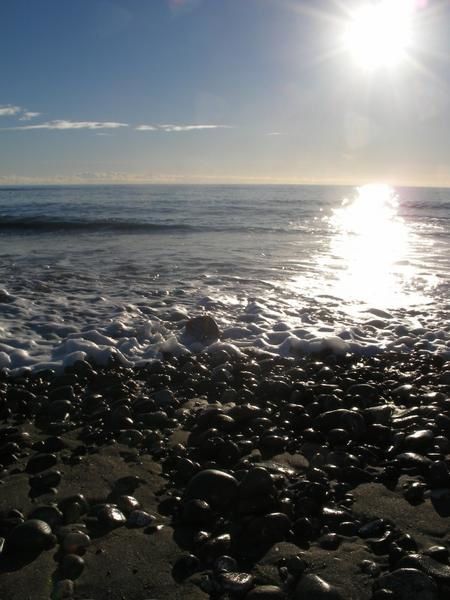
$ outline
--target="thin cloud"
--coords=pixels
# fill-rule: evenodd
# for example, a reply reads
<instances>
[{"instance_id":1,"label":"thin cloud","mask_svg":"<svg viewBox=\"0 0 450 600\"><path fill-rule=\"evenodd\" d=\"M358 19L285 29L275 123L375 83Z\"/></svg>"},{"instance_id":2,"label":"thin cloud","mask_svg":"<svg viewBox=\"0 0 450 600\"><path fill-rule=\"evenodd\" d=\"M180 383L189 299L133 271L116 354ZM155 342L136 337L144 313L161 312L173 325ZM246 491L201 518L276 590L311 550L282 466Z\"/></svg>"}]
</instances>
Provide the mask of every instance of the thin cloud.
<instances>
[{"instance_id":1,"label":"thin cloud","mask_svg":"<svg viewBox=\"0 0 450 600\"><path fill-rule=\"evenodd\" d=\"M0 105L0 116L14 116L18 114L23 110L22 108L18 106L8 105Z\"/></svg>"},{"instance_id":2,"label":"thin cloud","mask_svg":"<svg viewBox=\"0 0 450 600\"><path fill-rule=\"evenodd\" d=\"M150 125L140 125L136 127L136 131L152 131L175 132L184 132L202 130L225 129L231 128L231 126L225 125L210 124L188 125L163 124L158 126Z\"/></svg>"},{"instance_id":3,"label":"thin cloud","mask_svg":"<svg viewBox=\"0 0 450 600\"><path fill-rule=\"evenodd\" d=\"M270 132L265 135L269 136L279 136L283 135L283 133L275 131L274 132Z\"/></svg>"},{"instance_id":4,"label":"thin cloud","mask_svg":"<svg viewBox=\"0 0 450 600\"><path fill-rule=\"evenodd\" d=\"M20 130L72 130L87 129L91 130L106 129L114 129L128 126L127 124L118 122L106 122L84 121L79 122L66 120L54 120L48 122L30 125L26 125L9 128L7 129Z\"/></svg>"},{"instance_id":5,"label":"thin cloud","mask_svg":"<svg viewBox=\"0 0 450 600\"><path fill-rule=\"evenodd\" d=\"M158 128L154 126L148 125L140 125L135 128L138 131L156 131Z\"/></svg>"},{"instance_id":6,"label":"thin cloud","mask_svg":"<svg viewBox=\"0 0 450 600\"><path fill-rule=\"evenodd\" d=\"M41 115L41 113L39 112L26 111L22 113L22 114L19 118L20 121L27 121L37 117Z\"/></svg>"}]
</instances>

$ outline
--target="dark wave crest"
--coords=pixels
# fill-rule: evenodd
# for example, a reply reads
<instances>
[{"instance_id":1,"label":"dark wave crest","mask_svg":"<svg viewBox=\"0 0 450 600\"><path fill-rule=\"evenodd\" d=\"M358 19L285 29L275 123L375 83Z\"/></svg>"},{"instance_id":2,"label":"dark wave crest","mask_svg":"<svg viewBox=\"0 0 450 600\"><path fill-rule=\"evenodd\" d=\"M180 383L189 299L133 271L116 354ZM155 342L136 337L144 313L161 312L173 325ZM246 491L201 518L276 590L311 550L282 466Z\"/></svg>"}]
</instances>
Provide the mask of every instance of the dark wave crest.
<instances>
[{"instance_id":1,"label":"dark wave crest","mask_svg":"<svg viewBox=\"0 0 450 600\"><path fill-rule=\"evenodd\" d=\"M0 232L33 233L69 233L73 232L100 233L104 232L129 233L185 233L210 232L271 233L275 232L289 234L299 233L308 229L301 226L285 228L279 228L271 226L248 226L237 224L210 226L206 224L202 225L196 225L184 223L151 223L143 221L104 219L92 219L88 220L78 219L60 219L45 217L13 217L0 215Z\"/></svg>"},{"instance_id":2,"label":"dark wave crest","mask_svg":"<svg viewBox=\"0 0 450 600\"><path fill-rule=\"evenodd\" d=\"M149 223L132 221L110 220L69 220L55 219L33 218L13 218L0 216L0 231L17 231L40 232L74 232L72 231L100 232L104 231L108 232L140 232L155 232L175 231L183 232L196 231L202 228L191 225L179 223L177 224L167 224Z\"/></svg>"}]
</instances>

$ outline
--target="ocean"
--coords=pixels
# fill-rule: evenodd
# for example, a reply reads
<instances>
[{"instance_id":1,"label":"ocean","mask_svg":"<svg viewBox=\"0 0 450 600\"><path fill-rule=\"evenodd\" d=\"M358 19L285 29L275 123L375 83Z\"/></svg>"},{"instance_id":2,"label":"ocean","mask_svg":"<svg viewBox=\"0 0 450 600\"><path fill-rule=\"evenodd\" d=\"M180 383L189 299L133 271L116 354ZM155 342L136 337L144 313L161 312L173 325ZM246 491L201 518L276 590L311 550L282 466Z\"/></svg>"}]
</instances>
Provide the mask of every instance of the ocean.
<instances>
[{"instance_id":1,"label":"ocean","mask_svg":"<svg viewBox=\"0 0 450 600\"><path fill-rule=\"evenodd\" d=\"M0 367L17 372L24 369L60 369L84 358L104 363L113 355L125 365L141 365L168 352L179 353L205 350L197 344L189 344L183 336L186 319L206 312L216 320L222 332L221 341L213 346L237 353L249 350L291 356L328 349L333 352L369 355L388 350L438 352L450 360L449 287L450 257L450 190L372 185L359 188L324 186L115 185L99 186L2 187L0 193Z\"/></svg>"}]
</instances>

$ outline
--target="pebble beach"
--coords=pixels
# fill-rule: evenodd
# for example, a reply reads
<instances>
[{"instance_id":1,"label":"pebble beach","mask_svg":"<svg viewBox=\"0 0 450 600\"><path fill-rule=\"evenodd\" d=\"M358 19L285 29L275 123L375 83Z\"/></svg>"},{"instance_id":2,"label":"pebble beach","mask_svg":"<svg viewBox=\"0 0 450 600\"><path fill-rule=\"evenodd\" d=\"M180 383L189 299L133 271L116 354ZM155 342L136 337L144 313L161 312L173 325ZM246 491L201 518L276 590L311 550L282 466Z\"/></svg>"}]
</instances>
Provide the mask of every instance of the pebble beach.
<instances>
[{"instance_id":1,"label":"pebble beach","mask_svg":"<svg viewBox=\"0 0 450 600\"><path fill-rule=\"evenodd\" d=\"M7 189L0 191L2 240L0 346L0 599L17 600L163 600L168 599L259 600L420 600L444 600L450 592L450 329L448 323L448 192L403 190L400 200L384 188L346 191L336 188L149 188L130 188L127 214L120 205L125 188ZM375 193L383 199L376 212L366 212ZM263 209L257 218L251 210L257 197ZM66 197L70 210L59 213Z\"/></svg>"},{"instance_id":2,"label":"pebble beach","mask_svg":"<svg viewBox=\"0 0 450 600\"><path fill-rule=\"evenodd\" d=\"M177 598L334 600L405 599L413 593L421 600L442 600L449 594L450 496L448 391L450 386L450 364L430 354L386 354L379 358L338 357L328 352L298 359L274 357L260 353L238 360L222 352L178 358L169 355L142 368L127 368L117 364L101 367L81 361L57 376L49 371L17 377L1 376L1 406L1 597L13 600L58 598L135 600Z\"/></svg>"},{"instance_id":3,"label":"pebble beach","mask_svg":"<svg viewBox=\"0 0 450 600\"><path fill-rule=\"evenodd\" d=\"M77 0L0 0L0 585L0 600L450 600L450 0Z\"/></svg>"}]
</instances>

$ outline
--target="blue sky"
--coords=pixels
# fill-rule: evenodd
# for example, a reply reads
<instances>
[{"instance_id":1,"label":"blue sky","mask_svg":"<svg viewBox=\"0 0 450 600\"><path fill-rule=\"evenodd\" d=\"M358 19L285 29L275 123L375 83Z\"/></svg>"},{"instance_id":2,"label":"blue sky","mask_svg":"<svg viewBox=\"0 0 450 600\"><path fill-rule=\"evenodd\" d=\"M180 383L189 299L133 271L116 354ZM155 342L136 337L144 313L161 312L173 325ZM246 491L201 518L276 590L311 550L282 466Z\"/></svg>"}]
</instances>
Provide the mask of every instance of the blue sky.
<instances>
[{"instance_id":1,"label":"blue sky","mask_svg":"<svg viewBox=\"0 0 450 600\"><path fill-rule=\"evenodd\" d=\"M1 0L0 13L0 183L73 182L271 182L365 183L371 181L413 184L450 185L450 2L446 0L416 0L413 36L407 59L394 67L365 71L342 46L342 35L352 15L364 1L345 2L345 8L335 0L17 0Z\"/></svg>"}]
</instances>

